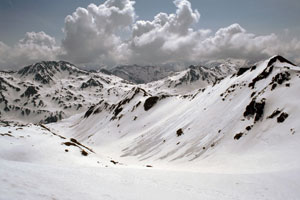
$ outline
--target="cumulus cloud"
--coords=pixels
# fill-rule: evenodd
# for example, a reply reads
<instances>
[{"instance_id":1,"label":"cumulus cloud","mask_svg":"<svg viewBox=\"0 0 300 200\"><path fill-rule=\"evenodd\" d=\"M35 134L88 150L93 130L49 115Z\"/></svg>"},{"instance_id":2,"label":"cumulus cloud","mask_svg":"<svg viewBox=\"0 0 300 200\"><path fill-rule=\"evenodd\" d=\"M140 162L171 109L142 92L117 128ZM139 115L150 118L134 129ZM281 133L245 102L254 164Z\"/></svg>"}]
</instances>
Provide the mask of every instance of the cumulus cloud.
<instances>
[{"instance_id":1,"label":"cumulus cloud","mask_svg":"<svg viewBox=\"0 0 300 200\"><path fill-rule=\"evenodd\" d=\"M195 52L194 58L215 59L238 58L242 58L254 61L259 61L257 60L263 59L271 55L276 53L276 49L274 49L278 42L278 37L274 34L267 35L263 36L257 36L253 34L248 32L238 24L233 24L227 27L219 29L214 35L209 37L202 41L198 42Z\"/></svg>"},{"instance_id":2,"label":"cumulus cloud","mask_svg":"<svg viewBox=\"0 0 300 200\"><path fill-rule=\"evenodd\" d=\"M130 52L129 63L138 63L145 64L150 63L154 64L170 62L175 62L179 60L189 60L190 56L189 52L194 48L196 43L204 38L209 34L209 30L195 30L191 27L200 20L200 15L198 11L192 9L189 1L185 0L177 0L173 2L177 8L176 13L172 14L160 13L154 17L154 21L148 21L138 20L133 26L133 31L131 41L128 42L128 48Z\"/></svg>"},{"instance_id":3,"label":"cumulus cloud","mask_svg":"<svg viewBox=\"0 0 300 200\"><path fill-rule=\"evenodd\" d=\"M113 66L119 64L141 64L145 65L152 64L181 63L198 63L204 60L212 60L232 58L256 61L267 58L275 54L281 54L300 63L300 40L296 38L291 41L283 41L280 37L275 34L263 35L258 35L251 33L246 30L239 24L234 24L221 28L214 33L210 30L206 29L196 29L195 26L200 20L200 14L197 9L193 9L191 3L187 0L174 0L175 12L170 14L164 13L159 13L151 20L146 21L138 18L135 12L134 6L135 2L130 0L109 0L99 5L91 4L86 8L77 8L75 12L65 18L64 33L64 38L58 46L54 38L43 32L36 33L30 32L13 47L8 46L0 41L0 62L1 66L20 66L41 60L62 59L78 64L92 64ZM126 37L123 36L126 31Z\"/></svg>"},{"instance_id":4,"label":"cumulus cloud","mask_svg":"<svg viewBox=\"0 0 300 200\"><path fill-rule=\"evenodd\" d=\"M50 36L43 32L37 32L39 33L33 32L28 32L24 35L26 36L18 42L21 42L18 44L23 45L31 46L33 45L42 46L50 48L54 47L56 44L56 42L54 38Z\"/></svg>"},{"instance_id":5,"label":"cumulus cloud","mask_svg":"<svg viewBox=\"0 0 300 200\"><path fill-rule=\"evenodd\" d=\"M115 33L124 28L127 28L132 25L135 19L134 2L129 0L109 0L98 6L91 4L86 8L78 8L73 14L66 17L64 30L65 34L65 37L62 42L62 48L64 52L61 56L62 58L71 60L76 63L84 63L99 62L110 63L121 62L123 54L120 51L123 45L120 37Z\"/></svg>"},{"instance_id":6,"label":"cumulus cloud","mask_svg":"<svg viewBox=\"0 0 300 200\"><path fill-rule=\"evenodd\" d=\"M191 3L187 0L175 0L174 4L176 8L175 12L170 14L164 13L159 13L154 17L152 21L138 20L134 9L134 2L129 0L109 0L98 6L92 4L86 8L79 8L71 15L65 19L65 38L62 42L62 48L65 53L61 57L76 63L96 63L109 65L120 64L161 64L178 62L185 63L196 63L203 60L234 58L257 61L279 53L287 56L294 57L299 50L295 42L283 42L274 34L259 36L248 32L238 24L233 24L227 27L221 28L213 34L211 30L193 28L200 21L200 14L198 10L192 8ZM129 37L125 41L118 32L126 27L131 33Z\"/></svg>"},{"instance_id":7,"label":"cumulus cloud","mask_svg":"<svg viewBox=\"0 0 300 200\"><path fill-rule=\"evenodd\" d=\"M7 45L0 41L0 63L3 68L9 68L13 69L15 68L19 68L25 65L44 60L51 60L56 59L57 54L58 56L59 49L54 38L50 36L43 32L27 32L24 38L20 40L15 46L11 47Z\"/></svg>"}]
</instances>

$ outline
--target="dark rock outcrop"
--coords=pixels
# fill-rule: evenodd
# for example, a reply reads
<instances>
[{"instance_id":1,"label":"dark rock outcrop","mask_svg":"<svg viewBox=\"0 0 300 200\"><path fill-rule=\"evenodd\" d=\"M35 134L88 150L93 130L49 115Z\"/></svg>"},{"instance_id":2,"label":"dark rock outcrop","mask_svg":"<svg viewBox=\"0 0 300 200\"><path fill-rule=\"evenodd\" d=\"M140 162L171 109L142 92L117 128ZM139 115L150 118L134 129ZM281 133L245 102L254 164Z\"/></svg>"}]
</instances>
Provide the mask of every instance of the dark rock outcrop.
<instances>
[{"instance_id":1,"label":"dark rock outcrop","mask_svg":"<svg viewBox=\"0 0 300 200\"><path fill-rule=\"evenodd\" d=\"M239 133L235 135L234 138L235 140L239 140L243 135L243 133Z\"/></svg>"},{"instance_id":2,"label":"dark rock outcrop","mask_svg":"<svg viewBox=\"0 0 300 200\"><path fill-rule=\"evenodd\" d=\"M33 86L28 86L26 90L21 96L21 97L25 97L24 96L29 98L29 97L34 95L38 93L38 88Z\"/></svg>"},{"instance_id":3,"label":"dark rock outcrop","mask_svg":"<svg viewBox=\"0 0 300 200\"><path fill-rule=\"evenodd\" d=\"M284 62L290 64L294 66L296 66L296 65L283 57L279 55L276 56L269 60L271 61L268 62L268 66L274 65L273 64L277 61Z\"/></svg>"},{"instance_id":4,"label":"dark rock outcrop","mask_svg":"<svg viewBox=\"0 0 300 200\"><path fill-rule=\"evenodd\" d=\"M252 116L256 116L254 118L254 122L256 122L261 119L262 116L264 111L265 101L266 100L262 99L261 102L256 102L255 99L252 99L252 100L247 106L245 111L243 115L244 115L244 117Z\"/></svg>"},{"instance_id":5,"label":"dark rock outcrop","mask_svg":"<svg viewBox=\"0 0 300 200\"><path fill-rule=\"evenodd\" d=\"M288 114L283 112L284 113L280 113L282 114L277 118L277 122L280 123L284 122L285 120L289 115Z\"/></svg>"},{"instance_id":6,"label":"dark rock outcrop","mask_svg":"<svg viewBox=\"0 0 300 200\"><path fill-rule=\"evenodd\" d=\"M144 104L144 110L147 111L149 110L158 102L159 98L160 97L154 96L147 98Z\"/></svg>"},{"instance_id":7,"label":"dark rock outcrop","mask_svg":"<svg viewBox=\"0 0 300 200\"><path fill-rule=\"evenodd\" d=\"M243 67L241 69L240 67L236 75L239 76L240 76L250 69L251 68L247 68Z\"/></svg>"},{"instance_id":8,"label":"dark rock outcrop","mask_svg":"<svg viewBox=\"0 0 300 200\"><path fill-rule=\"evenodd\" d=\"M82 83L81 88L82 89L84 89L90 87L98 87L103 88L103 85L98 81L92 78L91 78L86 82Z\"/></svg>"},{"instance_id":9,"label":"dark rock outcrop","mask_svg":"<svg viewBox=\"0 0 300 200\"><path fill-rule=\"evenodd\" d=\"M266 79L272 72L274 67L273 65L271 66L267 66L269 67L265 68L263 72L258 75L258 76L253 79L251 83L249 83L249 87L251 87L253 89L255 86L256 82L257 82L261 80Z\"/></svg>"},{"instance_id":10,"label":"dark rock outcrop","mask_svg":"<svg viewBox=\"0 0 300 200\"><path fill-rule=\"evenodd\" d=\"M277 84L281 85L282 84L285 82L290 80L290 73L288 72L281 72L283 73L279 73L274 77L273 78L271 83L269 84L272 85L271 91L272 90L274 90L277 86Z\"/></svg>"},{"instance_id":11,"label":"dark rock outcrop","mask_svg":"<svg viewBox=\"0 0 300 200\"><path fill-rule=\"evenodd\" d=\"M184 134L182 129L181 128L176 131L177 137L178 137Z\"/></svg>"}]
</instances>

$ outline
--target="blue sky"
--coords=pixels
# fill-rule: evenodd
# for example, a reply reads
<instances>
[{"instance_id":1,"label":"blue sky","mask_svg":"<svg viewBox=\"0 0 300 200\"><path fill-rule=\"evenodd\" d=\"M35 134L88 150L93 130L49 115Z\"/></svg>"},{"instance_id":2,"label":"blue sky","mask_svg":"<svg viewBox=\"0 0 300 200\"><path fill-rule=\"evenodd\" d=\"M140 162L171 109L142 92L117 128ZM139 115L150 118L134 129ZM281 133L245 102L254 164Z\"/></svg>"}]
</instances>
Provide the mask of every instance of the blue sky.
<instances>
[{"instance_id":1,"label":"blue sky","mask_svg":"<svg viewBox=\"0 0 300 200\"><path fill-rule=\"evenodd\" d=\"M235 23L239 23L248 30L255 33L260 34L274 33L283 34L286 29L289 29L291 36L300 35L300 29L299 21L300 17L300 0L253 0L249 1L231 0L222 1L218 0L190 0L192 6L200 12L201 16L200 22L196 26L200 28L208 28L214 30ZM8 44L13 44L23 37L26 32L31 31L43 31L53 36L58 39L63 39L62 29L64 25L64 18L68 15L73 13L77 7L86 7L91 3L100 4L104 2L103 0L0 0L0 40ZM172 0L136 0L135 8L139 19L144 19L151 20L156 13L163 12L170 13L174 12L174 5Z\"/></svg>"},{"instance_id":2,"label":"blue sky","mask_svg":"<svg viewBox=\"0 0 300 200\"><path fill-rule=\"evenodd\" d=\"M289 58L299 62L300 42L299 38L300 32L300 0L254 0L250 1L230 0L223 1L217 0L136 0L134 5L128 0L68 0L0 0L0 68L7 67L13 67L41 60L62 59L79 64L114 65L122 63L130 64L134 63L143 64L161 64L174 62L189 63L194 63L201 60L216 59L223 59L227 57L231 57L240 59L257 60L265 58L274 54L283 54ZM114 16L110 15L100 20L95 19L114 9L110 6L117 2L121 2L125 6L129 6L124 10L117 8L127 21L122 22L122 16L118 21L110 22ZM167 14L162 17L167 18L168 25L157 24L157 21L153 20L161 12ZM83 24L81 20L86 20L82 13L86 13L90 20ZM126 32L129 38L124 39L120 32ZM98 8L88 7L91 3L95 4ZM113 28L111 32L104 30L108 27ZM83 10L75 11L79 7L85 8ZM72 16L66 20L67 15ZM187 55L186 50L191 51ZM176 26L183 23L181 27ZM147 25L145 20L149 20Z\"/></svg>"}]
</instances>

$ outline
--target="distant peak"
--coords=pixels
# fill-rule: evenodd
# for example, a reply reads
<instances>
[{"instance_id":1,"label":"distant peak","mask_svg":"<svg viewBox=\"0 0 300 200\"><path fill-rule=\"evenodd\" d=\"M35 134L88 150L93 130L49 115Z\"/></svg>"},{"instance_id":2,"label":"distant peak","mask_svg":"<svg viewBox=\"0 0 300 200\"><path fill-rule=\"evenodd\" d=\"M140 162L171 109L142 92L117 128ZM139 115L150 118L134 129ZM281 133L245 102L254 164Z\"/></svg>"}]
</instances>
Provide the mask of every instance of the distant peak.
<instances>
[{"instance_id":1,"label":"distant peak","mask_svg":"<svg viewBox=\"0 0 300 200\"><path fill-rule=\"evenodd\" d=\"M68 62L64 61L42 61L25 67L21 69L17 72L21 77L25 77L30 75L34 77L33 79L42 83L46 84L53 80L54 74L58 73L62 73L64 71L70 74L74 73L87 74L89 73L85 71L80 69L79 69L74 65Z\"/></svg>"}]
</instances>

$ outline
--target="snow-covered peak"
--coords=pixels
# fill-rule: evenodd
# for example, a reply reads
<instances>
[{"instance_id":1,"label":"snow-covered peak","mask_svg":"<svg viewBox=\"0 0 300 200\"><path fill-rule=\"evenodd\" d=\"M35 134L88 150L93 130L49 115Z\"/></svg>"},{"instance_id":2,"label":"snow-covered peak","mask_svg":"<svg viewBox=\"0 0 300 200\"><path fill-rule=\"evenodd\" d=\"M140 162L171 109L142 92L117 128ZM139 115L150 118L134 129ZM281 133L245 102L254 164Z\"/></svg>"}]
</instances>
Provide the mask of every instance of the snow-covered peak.
<instances>
[{"instance_id":1,"label":"snow-covered peak","mask_svg":"<svg viewBox=\"0 0 300 200\"><path fill-rule=\"evenodd\" d=\"M33 78L33 80L37 81L44 84L48 84L56 79L63 78L61 77L71 75L73 74L78 76L79 75L86 75L89 73L87 72L79 69L72 64L65 61L45 61L37 63L27 66L23 68L17 72L23 79L26 78Z\"/></svg>"},{"instance_id":2,"label":"snow-covered peak","mask_svg":"<svg viewBox=\"0 0 300 200\"><path fill-rule=\"evenodd\" d=\"M0 115L2 120L11 120L36 123L39 122L47 123L54 122L78 113L84 112L92 105L102 100L114 103L118 101L120 97L134 86L119 78L112 75L107 75L100 72L96 73L84 71L79 69L75 66L67 62L61 61L48 61L46 62L41 62L25 67L17 72L9 73L1 72L0 83L2 89L0 93L1 98L0 103Z\"/></svg>"},{"instance_id":3,"label":"snow-covered peak","mask_svg":"<svg viewBox=\"0 0 300 200\"><path fill-rule=\"evenodd\" d=\"M149 91L155 91L155 93L183 94L189 93L196 89L204 88L208 86L208 85L212 85L219 81L225 77L230 75L236 72L239 66L233 64L223 63L213 67L208 67L201 65L197 66L191 65L187 69L183 71L177 72L161 80L149 83L145 85L145 88L148 88Z\"/></svg>"},{"instance_id":4,"label":"snow-covered peak","mask_svg":"<svg viewBox=\"0 0 300 200\"><path fill-rule=\"evenodd\" d=\"M129 81L136 84L141 84L159 80L168 76L172 74L176 69L169 66L168 67L162 66L150 66L130 65L121 65L109 70L110 73Z\"/></svg>"}]
</instances>

